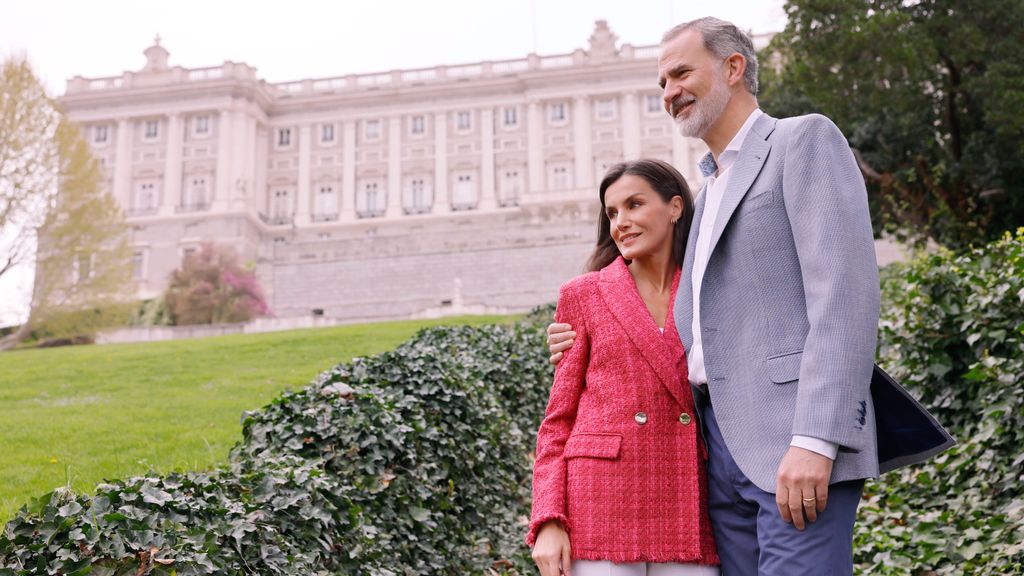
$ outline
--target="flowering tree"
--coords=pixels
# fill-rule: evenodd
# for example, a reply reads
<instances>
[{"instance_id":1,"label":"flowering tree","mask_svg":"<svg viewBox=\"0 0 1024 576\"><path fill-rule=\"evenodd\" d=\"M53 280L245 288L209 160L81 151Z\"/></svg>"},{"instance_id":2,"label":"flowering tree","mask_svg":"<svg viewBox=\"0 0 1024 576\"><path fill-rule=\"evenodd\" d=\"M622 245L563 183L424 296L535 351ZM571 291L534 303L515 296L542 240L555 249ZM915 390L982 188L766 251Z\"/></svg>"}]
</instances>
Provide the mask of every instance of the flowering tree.
<instances>
[{"instance_id":1,"label":"flowering tree","mask_svg":"<svg viewBox=\"0 0 1024 576\"><path fill-rule=\"evenodd\" d=\"M164 297L172 325L205 324L248 321L254 317L269 314L269 309L254 272L242 266L235 251L229 247L206 243L197 251L189 254L184 258L181 268L173 272L170 284Z\"/></svg>"}]
</instances>

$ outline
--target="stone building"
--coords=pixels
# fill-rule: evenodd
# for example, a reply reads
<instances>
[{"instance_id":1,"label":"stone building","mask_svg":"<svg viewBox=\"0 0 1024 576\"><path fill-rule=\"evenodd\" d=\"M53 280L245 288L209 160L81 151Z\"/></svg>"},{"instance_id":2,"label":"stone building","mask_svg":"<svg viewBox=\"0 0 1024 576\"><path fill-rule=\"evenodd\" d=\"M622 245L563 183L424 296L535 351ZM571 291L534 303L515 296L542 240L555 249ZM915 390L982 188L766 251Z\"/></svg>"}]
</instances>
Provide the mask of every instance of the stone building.
<instances>
[{"instance_id":1,"label":"stone building","mask_svg":"<svg viewBox=\"0 0 1024 576\"><path fill-rule=\"evenodd\" d=\"M572 53L305 80L274 84L260 79L254 66L233 62L196 70L173 66L159 40L145 51L145 68L110 78L71 78L61 102L71 119L80 123L107 175L109 187L128 216L134 248L134 274L140 298L159 295L182 256L207 241L230 245L255 266L273 312L278 317L318 315L348 320L409 317L434 311L516 311L556 299L558 285L580 272L596 234L596 187L607 168L618 161L646 156L673 162L695 188L700 184L696 164L705 149L701 142L680 137L664 112L656 79L657 46L621 45L604 21L598 21L587 48Z\"/></svg>"}]
</instances>

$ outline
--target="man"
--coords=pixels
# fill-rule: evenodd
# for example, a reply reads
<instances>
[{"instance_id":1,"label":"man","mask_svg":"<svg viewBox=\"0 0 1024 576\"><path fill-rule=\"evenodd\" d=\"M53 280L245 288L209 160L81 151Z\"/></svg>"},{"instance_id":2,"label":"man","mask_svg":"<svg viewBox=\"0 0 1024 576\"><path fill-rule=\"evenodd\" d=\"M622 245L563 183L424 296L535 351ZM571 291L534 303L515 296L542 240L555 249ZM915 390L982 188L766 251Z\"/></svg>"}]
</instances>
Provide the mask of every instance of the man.
<instances>
[{"instance_id":1,"label":"man","mask_svg":"<svg viewBox=\"0 0 1024 576\"><path fill-rule=\"evenodd\" d=\"M757 59L750 39L729 22L704 17L672 28L664 36L658 66L665 107L684 136L701 138L711 150L699 166L708 180L696 199L683 270L686 287L677 292L674 317L687 354L688 374L700 411L709 454L709 509L725 576L764 574L852 574L852 529L864 479L880 474L875 414L870 390L879 314L879 281L864 183L845 138L831 121L819 114L778 120L759 111L757 100ZM548 328L553 363L573 342L570 326L555 324ZM952 444L947 434L928 447L933 453ZM920 460L920 450L895 465Z\"/></svg>"}]
</instances>

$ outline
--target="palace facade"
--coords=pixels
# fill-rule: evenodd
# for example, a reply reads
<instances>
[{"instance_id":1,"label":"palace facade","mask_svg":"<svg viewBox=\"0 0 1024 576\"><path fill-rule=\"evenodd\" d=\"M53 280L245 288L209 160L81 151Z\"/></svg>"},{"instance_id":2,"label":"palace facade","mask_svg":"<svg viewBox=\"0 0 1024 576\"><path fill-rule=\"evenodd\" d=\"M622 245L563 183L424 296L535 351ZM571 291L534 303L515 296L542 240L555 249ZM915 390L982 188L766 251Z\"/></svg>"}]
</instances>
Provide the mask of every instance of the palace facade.
<instances>
[{"instance_id":1,"label":"palace facade","mask_svg":"<svg viewBox=\"0 0 1024 576\"><path fill-rule=\"evenodd\" d=\"M518 311L556 299L559 284L579 273L596 237L597 185L607 168L624 159L655 157L674 163L696 191L701 182L695 165L706 149L700 141L681 138L665 114L656 80L657 46L621 45L604 21L598 21L587 48L563 54L296 81L268 84L246 63L227 62L211 68L189 69L169 65L169 52L158 42L145 50L146 67L107 78L72 78L60 100L70 118L80 124L107 176L107 184L128 217L134 248L134 276L142 299L159 295L183 256L207 241L231 246L255 266L273 313L280 317L319 315L347 320L397 318L449 311Z\"/></svg>"}]
</instances>

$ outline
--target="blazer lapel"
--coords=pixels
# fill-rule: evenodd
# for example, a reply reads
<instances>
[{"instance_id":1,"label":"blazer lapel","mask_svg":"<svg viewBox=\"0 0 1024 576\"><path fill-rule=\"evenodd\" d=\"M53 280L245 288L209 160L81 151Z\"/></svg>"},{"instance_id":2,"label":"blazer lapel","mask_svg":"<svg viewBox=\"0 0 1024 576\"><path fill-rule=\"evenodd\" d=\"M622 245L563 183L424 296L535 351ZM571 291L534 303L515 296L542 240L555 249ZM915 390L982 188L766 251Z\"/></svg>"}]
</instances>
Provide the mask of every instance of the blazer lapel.
<instances>
[{"instance_id":1,"label":"blazer lapel","mask_svg":"<svg viewBox=\"0 0 1024 576\"><path fill-rule=\"evenodd\" d=\"M686 406L682 392L679 375L676 365L683 352L674 353L666 338L660 336L657 326L642 300L631 275L623 259L619 257L615 262L602 270L599 291L606 306L620 325L623 331L674 398L682 405ZM680 275L677 273L674 285L678 287ZM666 326L671 319L666 317Z\"/></svg>"},{"instance_id":2,"label":"blazer lapel","mask_svg":"<svg viewBox=\"0 0 1024 576\"><path fill-rule=\"evenodd\" d=\"M685 353L676 325L673 307L670 303L675 301L681 288L685 291L689 291L681 270L678 270L674 281L667 315L662 340L667 347L669 362L673 368L671 376L675 382L681 382L685 384L685 380L681 380L680 376L685 373L686 364Z\"/></svg>"},{"instance_id":3,"label":"blazer lapel","mask_svg":"<svg viewBox=\"0 0 1024 576\"><path fill-rule=\"evenodd\" d=\"M695 250L701 220L706 203L706 184L698 194L694 202L694 212L687 241L680 283L682 289L678 289L674 300L673 312L676 328L684 350L688 351L692 346L693 340L692 328L693 318L692 279Z\"/></svg>"},{"instance_id":4,"label":"blazer lapel","mask_svg":"<svg viewBox=\"0 0 1024 576\"><path fill-rule=\"evenodd\" d=\"M729 180L721 202L712 232L709 254L713 254L716 246L735 210L749 190L751 185L761 170L771 148L767 138L774 129L777 120L765 114L756 120L742 145L736 162L730 169Z\"/></svg>"}]
</instances>

